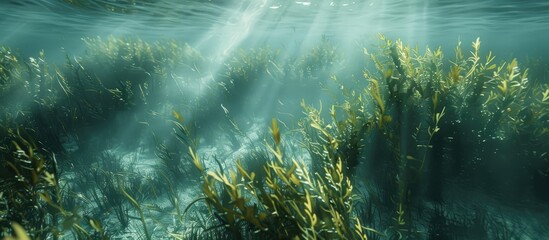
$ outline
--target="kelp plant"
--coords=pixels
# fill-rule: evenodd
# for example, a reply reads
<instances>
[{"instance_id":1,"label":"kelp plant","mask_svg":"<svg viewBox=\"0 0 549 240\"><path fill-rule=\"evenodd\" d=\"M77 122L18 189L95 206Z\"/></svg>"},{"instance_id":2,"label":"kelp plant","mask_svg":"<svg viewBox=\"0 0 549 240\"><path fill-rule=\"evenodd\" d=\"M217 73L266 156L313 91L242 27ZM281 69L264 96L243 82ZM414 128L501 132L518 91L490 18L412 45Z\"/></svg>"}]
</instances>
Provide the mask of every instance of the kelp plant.
<instances>
[{"instance_id":1,"label":"kelp plant","mask_svg":"<svg viewBox=\"0 0 549 240\"><path fill-rule=\"evenodd\" d=\"M388 223L381 219L376 220L389 225L389 236L408 236L421 235L422 229L418 213L426 207L426 203L445 204L444 190L459 184L474 182L480 187L499 186L489 190L516 196L532 195L526 190L534 188L534 195L542 195L541 186L547 186L547 138L549 134L547 122L547 86L529 85L527 70L521 70L516 59L499 65L494 61L495 57L490 53L483 59L480 55L480 39L474 40L470 57L465 58L459 43L456 49L456 59L451 62L450 71L445 74L442 49L431 50L427 48L422 55L417 48L411 48L400 41L392 41L382 36L381 52L363 52L372 59L375 71L365 70L366 87L346 88L336 76L332 78L342 86L343 103L330 107L331 122L323 119L322 110L305 105L305 109L308 116L301 125L314 165L328 152L326 145L338 146L333 154L339 154L352 175L362 159L368 176L373 180L369 191L370 201L378 202L377 209L392 216L392 222ZM512 177L512 182L497 176Z\"/></svg>"},{"instance_id":2,"label":"kelp plant","mask_svg":"<svg viewBox=\"0 0 549 240\"><path fill-rule=\"evenodd\" d=\"M207 170L195 149L189 148L196 168L203 174L203 197L211 212L215 217L213 221L226 231L225 237L237 239L254 239L261 236L277 239L367 239L366 230L355 215L353 209L356 197L350 180L344 173L342 160L335 155L324 155L325 166L321 172L310 172L305 164L284 154L281 149L281 133L276 119L272 119L271 132L273 143L266 146L272 158L268 160L263 168L264 173L255 173L244 168L240 161L235 162L236 170L228 169ZM261 181L256 181L256 175L264 174L265 179Z\"/></svg>"},{"instance_id":3,"label":"kelp plant","mask_svg":"<svg viewBox=\"0 0 549 240\"><path fill-rule=\"evenodd\" d=\"M75 239L108 239L100 223L94 219L90 218L85 219L77 207L67 203L73 198L66 190L64 183L60 181L55 155L48 159L44 152L39 150L33 142L18 132L11 135L13 145L7 149L3 149L2 153L11 152L11 155L2 154L2 170L0 176L0 225L2 229L0 237L7 237L14 234L20 239L31 237L35 239L58 239L70 232Z\"/></svg>"}]
</instances>

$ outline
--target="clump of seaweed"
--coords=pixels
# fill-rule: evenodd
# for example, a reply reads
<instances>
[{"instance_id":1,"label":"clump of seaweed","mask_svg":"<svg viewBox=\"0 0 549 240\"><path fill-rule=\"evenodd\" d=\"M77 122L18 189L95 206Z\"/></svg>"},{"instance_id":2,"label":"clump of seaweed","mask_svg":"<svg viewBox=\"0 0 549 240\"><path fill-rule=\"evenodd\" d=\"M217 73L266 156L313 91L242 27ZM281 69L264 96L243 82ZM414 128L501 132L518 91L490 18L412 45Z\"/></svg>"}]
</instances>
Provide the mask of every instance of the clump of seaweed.
<instances>
[{"instance_id":1,"label":"clump of seaweed","mask_svg":"<svg viewBox=\"0 0 549 240\"><path fill-rule=\"evenodd\" d=\"M55 155L51 158L47 158L44 152L38 149L36 145L29 138L25 138L19 133L10 135L13 140L13 147L5 150L13 154L2 154L2 172L0 180L2 201L0 209L0 226L2 230L0 236L5 237L15 234L18 238L22 239L26 236L35 239L45 239L51 237L57 239L70 232L74 238L82 239L96 238L101 239L108 239L106 234L97 220L89 218L86 222L78 210L73 198L68 193L59 177Z\"/></svg>"},{"instance_id":2,"label":"clump of seaweed","mask_svg":"<svg viewBox=\"0 0 549 240\"><path fill-rule=\"evenodd\" d=\"M39 153L35 153L36 148L32 144L21 137L14 135L13 147L6 149L8 154L3 154L2 169L3 169L1 182L2 186L2 192L1 193L3 201L1 224L3 228L9 228L11 222L16 222L30 228L26 230L33 236L42 238L48 235L49 232L40 233L42 228L47 228L49 223L48 218L49 212L46 204L40 200L40 194L53 193L54 189L43 179L48 176L52 178L52 166L46 165L46 160Z\"/></svg>"},{"instance_id":3,"label":"clump of seaweed","mask_svg":"<svg viewBox=\"0 0 549 240\"><path fill-rule=\"evenodd\" d=\"M316 45L293 61L291 60L282 65L281 70L284 74L282 78L285 85L289 85L293 87L299 86L311 88L314 84L322 81L324 77L332 73L334 67L341 67L343 62L343 58L337 47L325 37L323 37L318 45Z\"/></svg>"},{"instance_id":4,"label":"clump of seaweed","mask_svg":"<svg viewBox=\"0 0 549 240\"><path fill-rule=\"evenodd\" d=\"M197 122L208 124L211 119L221 118L224 111L239 112L244 112L248 110L253 110L254 105L251 105L251 97L255 97L258 91L263 91L267 88L276 87L278 96L296 104L291 104L298 108L300 99L303 91L316 90L325 87L322 81L322 76L342 65L342 57L335 45L324 37L319 44L297 56L291 56L282 55L280 51L267 47L244 49L239 49L235 51L223 62L223 66L218 75L213 76L215 84L206 86L207 94L198 100L197 104L201 108L195 109ZM267 101L257 105L272 104L273 103Z\"/></svg>"},{"instance_id":5,"label":"clump of seaweed","mask_svg":"<svg viewBox=\"0 0 549 240\"><path fill-rule=\"evenodd\" d=\"M442 50L427 48L424 53L405 45L400 40L392 41L381 35L381 51L373 53L363 51L371 58L374 70L368 69L364 71L365 85L354 80L355 87L347 88L336 76L331 77L341 86L342 103L331 106L327 115L322 113L322 105L318 109L308 105L303 105L307 116L300 125L314 166L318 166L325 154L340 156L351 173L362 164L373 181L370 197L380 198L368 202L377 202L381 212L392 216L390 235L401 236L413 236L421 233L421 223L415 218L428 200L438 204L446 202L443 189L450 183L476 182L482 187L497 185L502 187L489 190L519 196L526 193L522 186L541 186L543 174L531 172L533 163L547 162L545 151L540 151L545 143L547 124L545 120L547 111L540 109L546 100L543 86L529 84L528 71L520 69L517 60L497 64L491 52L484 59L480 55L480 39L473 42L470 57L464 57L460 42L456 50L456 59L452 61L449 72L445 72L445 64ZM513 181L492 177L513 175ZM514 146L513 153L507 151L505 146ZM535 183L526 176L537 176ZM335 145L333 153L327 145ZM518 174L513 169L522 169ZM547 168L534 168L541 171ZM471 149L464 153L462 149Z\"/></svg>"},{"instance_id":6,"label":"clump of seaweed","mask_svg":"<svg viewBox=\"0 0 549 240\"><path fill-rule=\"evenodd\" d=\"M119 38L111 37L105 40L98 38L85 38L84 40L87 50L85 55L80 58L68 59L67 66L69 70L72 86L84 94L80 97L90 105L92 99L96 100L90 107L105 109L104 113L100 113L103 118L111 112L117 110L126 110L130 108L146 105L152 105L164 102L168 99L166 94L171 91L166 91L168 84L173 84L176 68L181 72L188 72L199 71L203 64L203 57L188 45L181 45L175 42L171 41L149 43L138 38ZM81 111L85 113L94 111Z\"/></svg>"},{"instance_id":7,"label":"clump of seaweed","mask_svg":"<svg viewBox=\"0 0 549 240\"><path fill-rule=\"evenodd\" d=\"M273 144L266 147L273 159L268 160L263 170L265 175L264 181L256 181L256 173L246 170L238 160L236 164L236 170L219 169L215 171L205 169L203 162L193 148L189 149L193 157L193 161L196 167L203 175L204 181L202 187L205 202L212 210L216 220L227 232L228 236L232 238L247 238L263 236L278 238L301 238L305 239L328 238L341 238L366 239L365 229L354 215L353 210L354 200L353 187L349 178L344 175L341 158L327 155L325 159L326 164L322 172L310 173L305 165L295 160L291 160L281 150L281 135L276 119L273 119L271 129Z\"/></svg>"},{"instance_id":8,"label":"clump of seaweed","mask_svg":"<svg viewBox=\"0 0 549 240\"><path fill-rule=\"evenodd\" d=\"M111 139L122 126L127 126L129 122L120 119L135 119L132 125L138 126L138 122L150 126L155 116L149 113L163 110L162 104L178 98L172 95L180 96L181 92L169 87L180 81L178 74L187 74L194 77L203 68L204 60L200 54L189 46L170 41L149 43L138 38L119 38L111 37L106 40L99 38L85 38L86 53L79 57L67 57L65 66L57 67L49 64L43 51L38 56L25 59L5 46L1 49L0 94L3 103L0 109L3 129L28 128L35 132L34 137L37 143L57 153L63 152L61 137L71 135L77 139L88 140L90 136L78 136L84 134L86 129L108 124L112 127L104 133ZM134 127L133 132L136 136L123 139L139 140L143 128ZM84 141L76 141L80 148L86 148ZM190 103L190 99L182 99L178 103L186 101Z\"/></svg>"},{"instance_id":9,"label":"clump of seaweed","mask_svg":"<svg viewBox=\"0 0 549 240\"><path fill-rule=\"evenodd\" d=\"M363 151L365 146L364 135L370 130L372 122L368 119L363 110L358 110L350 106L351 102L346 102L340 106L332 105L329 111L330 122L326 123L322 117L322 106L317 109L302 102L302 106L307 116L300 123L300 127L304 136L304 144L311 157L313 169L316 172L324 168L325 156L328 155L341 160L344 164L346 174L354 175L356 168L363 158Z\"/></svg>"},{"instance_id":10,"label":"clump of seaweed","mask_svg":"<svg viewBox=\"0 0 549 240\"><path fill-rule=\"evenodd\" d=\"M33 139L41 145L47 146L51 151L58 151L62 150L61 142L58 133L64 132L63 123L61 120L61 114L56 107L60 101L65 95L62 90L66 84L60 79L58 71L50 66L46 59L45 53L42 50L37 57L31 57L25 60L16 53L7 48L2 48L0 55L2 62L0 68L1 79L0 84L0 98L3 104L0 108L1 119L2 123L0 129L4 136L8 136L10 131L14 131L14 129L23 128L29 132L33 131Z\"/></svg>"}]
</instances>

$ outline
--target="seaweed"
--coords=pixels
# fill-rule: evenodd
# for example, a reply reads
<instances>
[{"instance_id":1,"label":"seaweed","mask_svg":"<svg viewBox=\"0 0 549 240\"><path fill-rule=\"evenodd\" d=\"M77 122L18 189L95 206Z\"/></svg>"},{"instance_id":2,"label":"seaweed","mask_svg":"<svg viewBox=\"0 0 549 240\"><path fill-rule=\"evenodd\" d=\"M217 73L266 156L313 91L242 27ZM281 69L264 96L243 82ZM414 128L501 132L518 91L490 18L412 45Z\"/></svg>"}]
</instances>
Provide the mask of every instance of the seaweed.
<instances>
[{"instance_id":1,"label":"seaweed","mask_svg":"<svg viewBox=\"0 0 549 240\"><path fill-rule=\"evenodd\" d=\"M252 236L268 236L276 238L303 238L307 239L326 238L343 238L366 239L364 228L357 217L353 217L352 209L354 200L353 187L349 178L344 175L341 158L326 158L327 163L322 172L310 173L305 165L295 160L285 160L291 157L285 155L281 150L281 134L276 119L272 119L271 129L273 144L265 146L273 159L268 160L263 168L265 176L265 181L255 181L256 173L245 169L239 161L236 162L237 171L222 169L206 171L199 157L191 147L190 151L197 169L203 174L203 197L221 227L225 228L230 238L248 238Z\"/></svg>"},{"instance_id":2,"label":"seaweed","mask_svg":"<svg viewBox=\"0 0 549 240\"><path fill-rule=\"evenodd\" d=\"M91 219L86 223L82 221L82 217L74 198L67 193L66 185L61 185L54 154L52 158L45 157L44 152L37 149L32 140L27 140L19 134L12 135L14 147L10 149L14 155L10 157L3 155L2 163L7 170L0 180L2 186L0 194L3 202L0 212L0 222L2 229L1 236L6 237L15 233L21 240L26 236L38 239L44 239L50 237L58 239L70 231L75 238L82 239L90 239L92 235L100 239L107 238L98 221ZM25 226L23 231L20 225ZM13 225L13 229L8 226Z\"/></svg>"},{"instance_id":3,"label":"seaweed","mask_svg":"<svg viewBox=\"0 0 549 240\"><path fill-rule=\"evenodd\" d=\"M0 224L2 237L61 238L68 234L78 239L106 239L123 231L135 231L138 238L150 239L164 235L179 239L333 238L361 239L402 238L458 239L463 238L519 238L528 234L516 220L482 210L452 209L464 200L450 196L453 190L463 189L472 194L482 193L497 199L495 204L526 204L548 201L549 171L549 111L549 87L515 59L500 62L491 52L481 57L481 39L473 40L468 55L459 41L450 60L445 58L441 48L420 50L382 36L378 51L362 50L368 59L361 75L344 76L337 67L347 64L334 45L327 40L294 59L284 60L277 49L264 48L239 51L223 62L221 71L216 75L207 72L208 60L190 46L171 41L150 42L137 38L88 38L84 40L87 50L82 56L67 56L66 65L60 68L49 63L44 52L26 60L5 46L0 49L0 154L2 167L0 171ZM333 86L333 103L324 99L316 106L305 96L300 107L304 113L297 123L272 118L269 136L262 145L249 138L237 124L240 120L228 114L248 109L247 99L256 86L272 84L298 92ZM108 144L119 146L123 141L130 151L143 147L153 149L159 161L154 173L138 171L122 164L122 149L107 151ZM228 149L204 154L200 145L205 134L222 136L230 142ZM218 94L215 98L189 93L203 85L197 82L209 74L213 76L205 94ZM200 196L186 205L181 188L192 188L197 183ZM75 153L66 150L62 140L72 135L80 149ZM148 130L154 135L154 143L142 141ZM165 200L167 207L149 203ZM211 127L226 118L220 129ZM188 114L185 119L174 108ZM293 107L281 103L284 111ZM182 83L193 85L183 90ZM132 133L122 138L123 130ZM540 226L531 228L542 233Z\"/></svg>"}]
</instances>

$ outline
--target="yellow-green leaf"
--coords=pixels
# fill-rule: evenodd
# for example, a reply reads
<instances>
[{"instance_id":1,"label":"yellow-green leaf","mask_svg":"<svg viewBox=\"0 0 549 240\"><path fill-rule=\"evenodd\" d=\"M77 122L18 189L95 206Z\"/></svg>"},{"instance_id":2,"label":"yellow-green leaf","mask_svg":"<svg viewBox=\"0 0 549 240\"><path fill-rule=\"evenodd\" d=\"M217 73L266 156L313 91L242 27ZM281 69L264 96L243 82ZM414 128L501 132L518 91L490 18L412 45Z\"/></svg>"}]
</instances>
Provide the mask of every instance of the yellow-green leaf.
<instances>
[{"instance_id":1,"label":"yellow-green leaf","mask_svg":"<svg viewBox=\"0 0 549 240\"><path fill-rule=\"evenodd\" d=\"M280 128L279 130L276 118L273 118L271 124L271 132L274 140L277 146L278 145L279 145L281 137L280 136Z\"/></svg>"}]
</instances>

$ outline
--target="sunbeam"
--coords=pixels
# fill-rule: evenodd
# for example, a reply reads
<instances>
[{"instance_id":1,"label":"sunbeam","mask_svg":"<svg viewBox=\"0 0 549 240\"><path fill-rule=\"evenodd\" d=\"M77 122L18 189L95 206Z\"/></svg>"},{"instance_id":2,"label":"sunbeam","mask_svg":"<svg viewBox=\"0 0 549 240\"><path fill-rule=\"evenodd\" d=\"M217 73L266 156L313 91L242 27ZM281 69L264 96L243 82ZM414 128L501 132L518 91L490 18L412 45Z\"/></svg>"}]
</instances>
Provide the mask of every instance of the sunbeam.
<instances>
[{"instance_id":1,"label":"sunbeam","mask_svg":"<svg viewBox=\"0 0 549 240\"><path fill-rule=\"evenodd\" d=\"M331 0L207 0L0 0L0 211L0 239L240 239L549 239L549 51L546 41L549 31L549 2L509 0Z\"/></svg>"}]
</instances>

